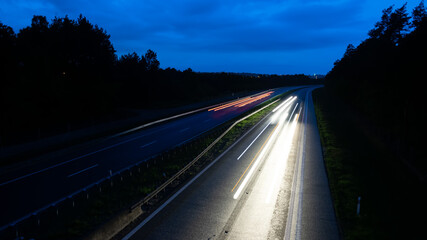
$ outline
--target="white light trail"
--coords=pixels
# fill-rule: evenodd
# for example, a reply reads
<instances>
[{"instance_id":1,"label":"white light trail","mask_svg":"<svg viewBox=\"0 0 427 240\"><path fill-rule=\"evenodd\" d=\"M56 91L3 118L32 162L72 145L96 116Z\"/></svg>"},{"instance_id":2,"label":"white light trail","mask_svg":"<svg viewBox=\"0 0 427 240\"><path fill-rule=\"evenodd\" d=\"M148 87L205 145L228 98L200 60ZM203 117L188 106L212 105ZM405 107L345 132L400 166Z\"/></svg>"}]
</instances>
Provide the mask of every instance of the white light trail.
<instances>
[{"instance_id":1,"label":"white light trail","mask_svg":"<svg viewBox=\"0 0 427 240\"><path fill-rule=\"evenodd\" d=\"M264 156L270 148L270 145L275 141L276 137L280 131L286 119L285 117L281 117L280 120L271 136L267 141L267 142L261 152L257 157L254 163L237 190L233 196L234 199L237 199L240 195L243 190L250 179L252 175L257 168ZM281 113L286 109L287 109L285 113L283 113L287 116L290 109L286 106L282 108L275 114L279 114ZM289 103L289 104L293 102L293 100L292 99ZM295 107L293 111L295 111L296 107L295 105Z\"/></svg>"},{"instance_id":2,"label":"white light trail","mask_svg":"<svg viewBox=\"0 0 427 240\"><path fill-rule=\"evenodd\" d=\"M276 108L275 110L277 111L272 117L272 118L271 122L274 123L276 122L280 115L281 116L283 117L282 112L286 110L287 108L291 106L291 105L297 98L298 97L293 97L284 102L287 104L279 105L280 108ZM287 117L289 109L288 109L285 114L287 115L283 118L285 118Z\"/></svg>"},{"instance_id":3,"label":"white light trail","mask_svg":"<svg viewBox=\"0 0 427 240\"><path fill-rule=\"evenodd\" d=\"M274 168L275 171L272 180L272 184L271 184L266 198L264 203L270 204L273 194L273 193L281 179L286 169L290 152L292 146L292 142L293 138L296 128L299 116L300 116L301 108L298 114L293 115L297 107L296 105L293 111L289 120L286 126L278 137L278 139L271 152L273 152L269 156L269 161L273 161L279 164Z\"/></svg>"},{"instance_id":4,"label":"white light trail","mask_svg":"<svg viewBox=\"0 0 427 240\"><path fill-rule=\"evenodd\" d=\"M295 96L291 96L293 97L290 97L287 99L281 104L275 108L272 112L275 112L288 102L294 99L295 98L297 97Z\"/></svg>"}]
</instances>

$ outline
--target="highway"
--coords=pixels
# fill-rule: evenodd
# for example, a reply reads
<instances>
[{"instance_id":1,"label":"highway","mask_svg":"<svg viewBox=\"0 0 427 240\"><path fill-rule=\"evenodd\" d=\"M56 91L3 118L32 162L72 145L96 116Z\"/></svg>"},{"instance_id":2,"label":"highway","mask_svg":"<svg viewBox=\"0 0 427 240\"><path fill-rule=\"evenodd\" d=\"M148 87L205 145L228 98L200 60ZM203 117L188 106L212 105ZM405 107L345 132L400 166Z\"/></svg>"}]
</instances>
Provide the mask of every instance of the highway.
<instances>
[{"instance_id":1,"label":"highway","mask_svg":"<svg viewBox=\"0 0 427 240\"><path fill-rule=\"evenodd\" d=\"M281 100L281 104L264 119L197 175L167 200L155 211L128 233L122 240L152 239L340 239L327 180L311 94L312 88L297 90L290 98Z\"/></svg>"},{"instance_id":2,"label":"highway","mask_svg":"<svg viewBox=\"0 0 427 240\"><path fill-rule=\"evenodd\" d=\"M0 213L0 229L16 222L25 217L50 205L58 202L85 188L90 185L118 172L183 143L247 111L261 103L273 97L296 87L290 87L266 91L256 96L248 98L242 98L231 103L224 104L178 118L125 134L119 134L114 137L106 138L95 143L69 151L52 153L47 156L48 160L41 161L40 164L23 167L0 175Z\"/></svg>"}]
</instances>

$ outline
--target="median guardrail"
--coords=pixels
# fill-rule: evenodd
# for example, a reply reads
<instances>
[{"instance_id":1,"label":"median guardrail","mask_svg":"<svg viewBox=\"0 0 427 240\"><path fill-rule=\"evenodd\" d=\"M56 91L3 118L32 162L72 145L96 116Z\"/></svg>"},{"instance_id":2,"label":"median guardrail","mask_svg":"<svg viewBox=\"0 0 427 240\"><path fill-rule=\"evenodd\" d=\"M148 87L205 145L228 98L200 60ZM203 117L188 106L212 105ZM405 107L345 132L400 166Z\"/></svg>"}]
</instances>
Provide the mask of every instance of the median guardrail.
<instances>
[{"instance_id":1,"label":"median guardrail","mask_svg":"<svg viewBox=\"0 0 427 240\"><path fill-rule=\"evenodd\" d=\"M154 191L142 200L131 206L130 211L134 210L136 208L148 203L148 202L156 196L162 191L166 189L166 188L183 174L189 169L202 157L216 144L235 126L242 121L248 118L262 110L279 101L279 99L276 100L263 107L244 117L240 119L235 122L225 131L217 138L194 159L178 172L170 178L164 183L160 186Z\"/></svg>"}]
</instances>

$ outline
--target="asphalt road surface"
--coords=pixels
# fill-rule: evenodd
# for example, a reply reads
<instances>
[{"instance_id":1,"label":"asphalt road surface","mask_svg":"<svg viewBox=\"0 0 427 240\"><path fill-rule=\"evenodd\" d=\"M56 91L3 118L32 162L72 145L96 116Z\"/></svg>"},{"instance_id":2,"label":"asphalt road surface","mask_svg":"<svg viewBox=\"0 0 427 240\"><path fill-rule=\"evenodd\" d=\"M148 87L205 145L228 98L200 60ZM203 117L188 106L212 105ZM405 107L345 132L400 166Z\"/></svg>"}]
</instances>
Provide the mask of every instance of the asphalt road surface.
<instances>
[{"instance_id":1,"label":"asphalt road surface","mask_svg":"<svg viewBox=\"0 0 427 240\"><path fill-rule=\"evenodd\" d=\"M106 139L86 147L81 147L72 152L53 154L49 154L49 160L36 165L9 172L0 176L0 229L16 222L47 206L60 201L92 184L117 172L167 150L188 140L249 110L257 105L294 87L289 87L263 92L264 96L246 101L242 98L230 104L213 109L202 111L136 131L133 133Z\"/></svg>"},{"instance_id":2,"label":"asphalt road surface","mask_svg":"<svg viewBox=\"0 0 427 240\"><path fill-rule=\"evenodd\" d=\"M291 98L281 100L282 104L213 162L129 233L122 239L198 239L340 239L337 226L321 151L320 140L311 95L312 87L296 91Z\"/></svg>"}]
</instances>

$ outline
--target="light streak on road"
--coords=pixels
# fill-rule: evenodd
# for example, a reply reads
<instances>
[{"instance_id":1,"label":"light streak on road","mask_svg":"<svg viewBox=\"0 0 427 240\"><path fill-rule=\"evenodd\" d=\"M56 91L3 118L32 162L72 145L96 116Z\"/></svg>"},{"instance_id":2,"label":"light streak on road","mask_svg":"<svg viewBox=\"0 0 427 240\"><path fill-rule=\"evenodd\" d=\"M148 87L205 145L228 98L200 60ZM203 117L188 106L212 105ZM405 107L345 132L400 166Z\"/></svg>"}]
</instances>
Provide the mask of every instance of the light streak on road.
<instances>
[{"instance_id":1,"label":"light streak on road","mask_svg":"<svg viewBox=\"0 0 427 240\"><path fill-rule=\"evenodd\" d=\"M233 192L235 188L239 183L242 178L245 174L247 170L248 170L250 166L251 168L233 196L234 200L238 198L253 174L266 153L269 151L270 147L275 141L275 140L277 136L281 131L286 120L286 118L289 114L289 110L288 106L285 106L277 113L280 114L285 110L286 110L284 114L280 116L280 120L276 125L274 129L262 146L245 171L239 179L235 186L234 186L232 190ZM293 114L297 106L298 105L296 105L292 113ZM251 164L254 163L253 165Z\"/></svg>"},{"instance_id":2,"label":"light streak on road","mask_svg":"<svg viewBox=\"0 0 427 240\"><path fill-rule=\"evenodd\" d=\"M213 108L212 108L207 111L216 111L224 109L235 105L248 100L250 98L245 98L240 100L239 100L231 102L231 103L226 104Z\"/></svg>"},{"instance_id":3,"label":"light streak on road","mask_svg":"<svg viewBox=\"0 0 427 240\"><path fill-rule=\"evenodd\" d=\"M290 104L297 98L295 95L294 97L290 97L287 99L281 104L273 110L273 112L277 111L280 107L280 111L277 113L279 114L285 109L290 106ZM253 144L265 130L265 129L273 123L275 118L273 116L271 123L270 121L267 125L257 136L248 146L239 156L237 159L238 161L245 153ZM285 119L287 115L288 114L286 114ZM284 108L281 108L282 107Z\"/></svg>"},{"instance_id":4,"label":"light streak on road","mask_svg":"<svg viewBox=\"0 0 427 240\"><path fill-rule=\"evenodd\" d=\"M284 105L288 103L289 101L293 101L296 97L297 96L292 96L288 98L282 103L278 106L272 111L273 113L277 111L279 109Z\"/></svg>"},{"instance_id":5,"label":"light streak on road","mask_svg":"<svg viewBox=\"0 0 427 240\"><path fill-rule=\"evenodd\" d=\"M252 164L260 153L264 154L262 152L262 151L264 148L264 147L268 141L275 131L276 127L277 129L277 124L276 126L272 132L271 132L266 141L265 141L260 149L250 163L241 176L231 191L232 193L234 190L240 182L243 177L246 173L249 168L250 168Z\"/></svg>"},{"instance_id":6,"label":"light streak on road","mask_svg":"<svg viewBox=\"0 0 427 240\"><path fill-rule=\"evenodd\" d=\"M277 111L272 117L271 123L276 123L279 117L284 118L286 118L288 116L288 112L290 111L286 111L284 115L282 115L282 112L286 110L297 98L298 97L294 97L289 100L284 101L287 103L283 105L281 103L282 107L280 108L276 108L275 110ZM274 110L272 111L274 112Z\"/></svg>"},{"instance_id":7,"label":"light streak on road","mask_svg":"<svg viewBox=\"0 0 427 240\"><path fill-rule=\"evenodd\" d=\"M270 96L273 92L269 92L255 97L250 97L252 98L248 101L241 103L238 105L236 106L238 107L242 107L252 103L253 102L257 101L266 97Z\"/></svg>"},{"instance_id":8,"label":"light streak on road","mask_svg":"<svg viewBox=\"0 0 427 240\"><path fill-rule=\"evenodd\" d=\"M271 95L275 91L271 91L260 95L246 98L229 103L213 108L212 108L207 111L217 111L225 109L231 107L242 107L257 101L267 97Z\"/></svg>"},{"instance_id":9,"label":"light streak on road","mask_svg":"<svg viewBox=\"0 0 427 240\"><path fill-rule=\"evenodd\" d=\"M294 117L292 122L292 124L290 120L287 125L283 129L278 137L278 139L273 148L269 157L268 161L273 161L276 165L274 169L274 173L270 187L266 198L265 203L269 204L273 195L274 191L277 187L285 172L287 167L288 159L292 146L292 142L293 138L301 111L301 107L300 110ZM294 112L297 107L295 105ZM291 118L292 120L292 113Z\"/></svg>"}]
</instances>

